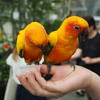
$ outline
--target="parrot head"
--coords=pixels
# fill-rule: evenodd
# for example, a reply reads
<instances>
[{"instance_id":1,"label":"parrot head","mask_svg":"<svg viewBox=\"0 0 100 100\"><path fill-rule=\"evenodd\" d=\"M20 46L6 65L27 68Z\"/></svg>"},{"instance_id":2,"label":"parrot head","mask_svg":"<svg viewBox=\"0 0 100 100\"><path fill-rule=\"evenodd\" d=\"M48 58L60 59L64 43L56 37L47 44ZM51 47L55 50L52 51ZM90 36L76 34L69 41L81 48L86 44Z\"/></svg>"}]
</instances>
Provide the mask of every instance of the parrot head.
<instances>
[{"instance_id":1,"label":"parrot head","mask_svg":"<svg viewBox=\"0 0 100 100\"><path fill-rule=\"evenodd\" d=\"M62 27L63 25L65 30L63 31L66 31L67 35L68 37L68 35L74 37L75 38L76 37L77 38L80 33L81 35L81 31L82 33L83 37L84 35L83 34L86 34L83 32L82 31L87 31L87 30L89 26L88 22L84 19L80 17L76 16L70 16L72 17L68 17L67 20L66 18L62 24Z\"/></svg>"},{"instance_id":2,"label":"parrot head","mask_svg":"<svg viewBox=\"0 0 100 100\"><path fill-rule=\"evenodd\" d=\"M30 24L24 29L25 37L26 44L30 46L36 46L42 50L42 52L47 44L47 35L46 31L43 26L44 25L39 24L41 23L35 22L33 22Z\"/></svg>"},{"instance_id":3,"label":"parrot head","mask_svg":"<svg viewBox=\"0 0 100 100\"><path fill-rule=\"evenodd\" d=\"M33 22L31 23L24 28L24 29L19 31L19 33L17 37L17 42L16 47L17 45L17 51L20 56L23 57L23 55L24 49L23 51L24 46L27 46L28 48L32 48L36 47L34 48L39 47L36 49L41 49L39 50L44 51L45 47L47 44L48 40L47 39L47 35L46 31L43 26L43 25L37 22Z\"/></svg>"},{"instance_id":4,"label":"parrot head","mask_svg":"<svg viewBox=\"0 0 100 100\"><path fill-rule=\"evenodd\" d=\"M36 22L33 22L27 26L24 31L25 33L25 37L27 38L25 38L27 42L28 43L32 45L39 46L43 44L47 43L47 34L44 28L40 23Z\"/></svg>"}]
</instances>

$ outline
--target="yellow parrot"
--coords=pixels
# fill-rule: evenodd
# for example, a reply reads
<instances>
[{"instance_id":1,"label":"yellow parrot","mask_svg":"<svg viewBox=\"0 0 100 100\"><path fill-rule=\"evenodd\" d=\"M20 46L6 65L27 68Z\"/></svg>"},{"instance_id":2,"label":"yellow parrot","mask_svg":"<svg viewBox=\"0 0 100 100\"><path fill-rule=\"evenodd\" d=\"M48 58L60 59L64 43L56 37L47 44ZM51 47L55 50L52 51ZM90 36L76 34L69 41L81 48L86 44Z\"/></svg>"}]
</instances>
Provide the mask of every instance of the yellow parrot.
<instances>
[{"instance_id":1,"label":"yellow parrot","mask_svg":"<svg viewBox=\"0 0 100 100\"><path fill-rule=\"evenodd\" d=\"M78 35L84 30L88 29L89 26L87 21L80 17L76 16L72 16L67 18L66 18L58 29L58 30L51 32L48 37L48 47L45 53L45 62L46 62L48 66L47 69L48 67L48 72L50 72L51 66L52 64L56 64L64 62L71 62L71 58L72 56L75 52L78 46Z\"/></svg>"},{"instance_id":2,"label":"yellow parrot","mask_svg":"<svg viewBox=\"0 0 100 100\"><path fill-rule=\"evenodd\" d=\"M31 23L24 28L24 29L19 31L19 33L17 37L17 41L16 45L18 54L25 59L25 62L30 64L34 61L35 63L39 63L39 61L40 61L43 54L45 50L45 48L47 44L48 43L46 30L44 29L43 25L39 24L41 23L35 22L33 22Z\"/></svg>"}]
</instances>

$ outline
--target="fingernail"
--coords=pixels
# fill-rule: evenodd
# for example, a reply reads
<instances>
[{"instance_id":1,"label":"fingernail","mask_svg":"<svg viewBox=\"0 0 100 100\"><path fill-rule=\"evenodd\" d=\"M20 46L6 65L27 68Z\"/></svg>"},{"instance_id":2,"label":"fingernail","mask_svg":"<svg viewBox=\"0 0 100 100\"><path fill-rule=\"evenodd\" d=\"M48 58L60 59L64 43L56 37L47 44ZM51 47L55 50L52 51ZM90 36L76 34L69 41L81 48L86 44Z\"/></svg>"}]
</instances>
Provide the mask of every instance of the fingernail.
<instances>
[{"instance_id":1,"label":"fingernail","mask_svg":"<svg viewBox=\"0 0 100 100\"><path fill-rule=\"evenodd\" d=\"M19 80L20 75L21 74L16 74L16 76Z\"/></svg>"},{"instance_id":2,"label":"fingernail","mask_svg":"<svg viewBox=\"0 0 100 100\"><path fill-rule=\"evenodd\" d=\"M26 71L25 75L26 77L30 77L30 71Z\"/></svg>"}]
</instances>

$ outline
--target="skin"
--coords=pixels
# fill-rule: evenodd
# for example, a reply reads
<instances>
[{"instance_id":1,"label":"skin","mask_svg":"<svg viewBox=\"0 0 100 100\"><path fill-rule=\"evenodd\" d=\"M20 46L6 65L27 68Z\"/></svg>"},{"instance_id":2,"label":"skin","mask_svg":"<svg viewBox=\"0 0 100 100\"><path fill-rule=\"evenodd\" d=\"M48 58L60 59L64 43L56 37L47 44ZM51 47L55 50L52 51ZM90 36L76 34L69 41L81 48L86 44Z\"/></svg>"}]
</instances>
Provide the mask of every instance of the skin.
<instances>
[{"instance_id":1,"label":"skin","mask_svg":"<svg viewBox=\"0 0 100 100\"><path fill-rule=\"evenodd\" d=\"M83 57L82 60L85 64L93 64L100 63L100 57L97 57L91 58L87 56L85 57ZM88 38L89 39L90 39L94 38L97 34L97 30L94 30L94 26L92 25L93 26L89 26L88 31L89 31ZM78 47L75 53L72 57L73 61L74 60L82 56L82 54L83 50L79 48ZM81 90L78 90L79 93L82 94Z\"/></svg>"},{"instance_id":2,"label":"skin","mask_svg":"<svg viewBox=\"0 0 100 100\"><path fill-rule=\"evenodd\" d=\"M52 97L55 98L60 97L70 92L81 88L81 89L85 89L88 93L93 99L94 100L100 100L100 94L99 96L100 90L100 86L99 88L100 82L100 77L96 74L87 69L80 66L77 66L76 64L76 68L74 71L72 66L71 68L70 65L64 65L56 66L52 65L52 68L50 74L54 75L53 76L51 80L47 81L42 77L41 76L40 72L48 73L47 68L47 66L45 65L40 65L41 67L40 66L40 71L34 67L32 71L27 71L25 75L21 74L18 74L16 75L19 80L24 87L31 93L35 95L48 97Z\"/></svg>"},{"instance_id":3,"label":"skin","mask_svg":"<svg viewBox=\"0 0 100 100\"><path fill-rule=\"evenodd\" d=\"M87 57L82 58L83 61L87 64L91 64L100 63L100 57L91 58L87 56ZM88 29L89 32L88 39L91 39L95 37L97 33L97 32L98 31L94 30L94 26L90 26ZM73 61L74 60L78 58L81 57L83 51L79 48L78 47L75 53L72 57Z\"/></svg>"}]
</instances>

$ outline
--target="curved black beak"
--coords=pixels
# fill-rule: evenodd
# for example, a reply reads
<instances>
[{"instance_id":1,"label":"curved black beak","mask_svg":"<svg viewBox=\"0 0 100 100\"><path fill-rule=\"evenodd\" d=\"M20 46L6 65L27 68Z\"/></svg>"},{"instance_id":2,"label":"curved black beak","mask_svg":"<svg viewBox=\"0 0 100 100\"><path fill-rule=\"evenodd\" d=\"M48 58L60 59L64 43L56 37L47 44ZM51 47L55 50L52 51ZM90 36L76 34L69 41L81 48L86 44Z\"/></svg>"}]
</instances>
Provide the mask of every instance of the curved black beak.
<instances>
[{"instance_id":1,"label":"curved black beak","mask_svg":"<svg viewBox=\"0 0 100 100\"><path fill-rule=\"evenodd\" d=\"M45 50L45 46L43 45L39 46L37 46L39 49L40 47L40 49L44 55Z\"/></svg>"},{"instance_id":2,"label":"curved black beak","mask_svg":"<svg viewBox=\"0 0 100 100\"><path fill-rule=\"evenodd\" d=\"M84 41L87 39L88 35L89 34L88 29L83 30L81 33L80 31L79 38L83 38L83 42Z\"/></svg>"}]
</instances>

